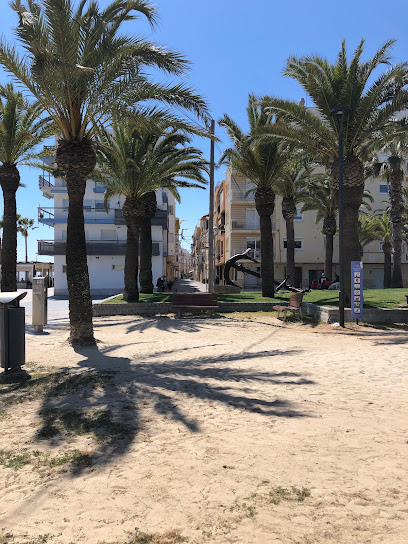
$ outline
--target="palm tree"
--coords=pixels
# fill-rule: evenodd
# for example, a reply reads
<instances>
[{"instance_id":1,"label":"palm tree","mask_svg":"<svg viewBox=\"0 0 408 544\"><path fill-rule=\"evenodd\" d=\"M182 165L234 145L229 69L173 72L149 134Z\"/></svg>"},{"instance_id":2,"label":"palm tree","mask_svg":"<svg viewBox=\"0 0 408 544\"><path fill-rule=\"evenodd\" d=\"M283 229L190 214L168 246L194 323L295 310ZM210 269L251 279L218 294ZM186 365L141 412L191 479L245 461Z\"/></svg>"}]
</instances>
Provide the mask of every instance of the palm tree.
<instances>
[{"instance_id":1,"label":"palm tree","mask_svg":"<svg viewBox=\"0 0 408 544\"><path fill-rule=\"evenodd\" d=\"M18 213L17 215L17 231L21 233L24 237L25 241L25 261L27 264L28 260L28 230L33 230L37 228L39 228L34 226L35 221L32 219L21 217Z\"/></svg>"},{"instance_id":2,"label":"palm tree","mask_svg":"<svg viewBox=\"0 0 408 544\"><path fill-rule=\"evenodd\" d=\"M163 125L153 130L137 131L131 122L112 122L112 135L105 130L98 144L99 169L95 172L97 179L104 182L107 188L105 195L105 207L114 195L125 195L125 200L122 211L127 227L127 241L125 263L125 287L123 296L126 301L135 301L139 299L138 276L139 237L142 228L144 236L140 252L141 268L143 265L144 283L146 289L150 289L152 244L151 237L151 220L157 209L155 191L160 188L168 188L179 202L178 187L201 187L207 182L203 176L206 166L200 150L187 146L190 140L188 136L176 130L163 131Z\"/></svg>"},{"instance_id":3,"label":"palm tree","mask_svg":"<svg viewBox=\"0 0 408 544\"><path fill-rule=\"evenodd\" d=\"M84 228L83 200L87 179L95 168L96 158L93 143L96 130L102 125L109 123L113 110L120 111L133 109L143 117L147 106L137 109L137 104L153 98L190 109L199 114L206 112L204 101L182 85L154 85L141 71L144 66L157 67L167 73L183 74L187 63L178 53L171 52L138 38L120 34L121 24L143 14L153 27L157 19L155 8L146 0L115 0L101 10L96 0L81 0L76 8L71 0L44 0L40 3L30 1L14 0L10 5L20 19L15 31L17 39L24 46L24 57L20 56L14 47L0 41L0 62L37 100L54 121L59 137L56 154L56 165L65 173L69 200L66 249L67 280L69 296L70 340L72 344L95 344Z\"/></svg>"},{"instance_id":4,"label":"palm tree","mask_svg":"<svg viewBox=\"0 0 408 544\"><path fill-rule=\"evenodd\" d=\"M379 135L378 140L375 144L378 150L378 154L374 158L370 171L374 176L380 176L386 179L389 185L390 213L390 217L392 229L393 265L391 287L395 288L399 288L403 287L401 263L403 216L404 203L403 202L403 189L402 184L404 177L404 171L402 167L403 162L408 156L408 139L407 132L408 124L405 118L399 121L392 121L385 131ZM385 155L386 159L381 162L380 158Z\"/></svg>"},{"instance_id":5,"label":"palm tree","mask_svg":"<svg viewBox=\"0 0 408 544\"><path fill-rule=\"evenodd\" d=\"M316 224L323 220L323 227L322 231L325 238L325 274L332 281L333 261L333 253L334 237L337 231L337 203L333 192L330 185L330 178L326 175L321 175L320 180L316 179L308 185L306 190L302 197L303 206L302 207L302 213L306 211L316 211Z\"/></svg>"},{"instance_id":6,"label":"palm tree","mask_svg":"<svg viewBox=\"0 0 408 544\"><path fill-rule=\"evenodd\" d=\"M345 302L350 305L350 261L359 259L359 250L357 226L359 209L362 201L364 188L364 176L363 161L367 159L369 146L376 134L383 129L397 111L404 109L408 102L408 93L404 86L407 81L408 68L405 63L389 68L373 81L373 73L380 65L390 65L390 49L395 41L391 40L385 43L372 58L365 62L361 60L364 44L362 40L349 62L344 41L335 64L328 63L328 59L317 56L310 56L298 58L292 57L288 59L284 75L298 81L311 98L315 106L314 111L294 102L270 97L265 98L264 104L270 112L278 115L281 122L275 126L274 137L298 145L323 162L330 169L332 189L338 194L338 124L331 114L332 109L339 106L349 106L351 110L344 124L344 222Z\"/></svg>"},{"instance_id":7,"label":"palm tree","mask_svg":"<svg viewBox=\"0 0 408 544\"><path fill-rule=\"evenodd\" d=\"M16 193L21 184L18 165L27 164L36 156L34 149L44 139L50 135L50 125L47 119L40 119L41 107L37 104L30 104L25 100L20 92L15 91L10 83L4 87L0 85L0 184L3 193L4 213L2 223L3 233L1 257L1 291L16 291L17 287L16 273L17 251L17 226Z\"/></svg>"},{"instance_id":8,"label":"palm tree","mask_svg":"<svg viewBox=\"0 0 408 544\"><path fill-rule=\"evenodd\" d=\"M273 117L266 112L265 108L260 105L256 97L252 93L249 97L247 111L249 126L249 134L245 134L231 118L225 114L219 122L220 126L224 127L229 137L233 147L226 149L221 157L220 162L228 163L231 167L249 179L255 185L255 206L260 218L260 228L262 255L261 262L262 296L267 297L273 297L275 292L272 224L271 219L275 206L275 184L288 161L287 147L274 141L265 141L257 139L257 135L260 130L267 132L272 125Z\"/></svg>"},{"instance_id":9,"label":"palm tree","mask_svg":"<svg viewBox=\"0 0 408 544\"><path fill-rule=\"evenodd\" d=\"M294 220L297 216L297 204L302 201L306 191L307 182L311 180L312 172L311 167L301 154L293 156L280 175L275 184L275 190L282 198L282 214L284 218L286 226L286 239L287 243L286 262L286 272L291 277L290 284L294 286L295 276L295 243Z\"/></svg>"},{"instance_id":10,"label":"palm tree","mask_svg":"<svg viewBox=\"0 0 408 544\"><path fill-rule=\"evenodd\" d=\"M392 246L391 242L392 236L392 229L389 216L386 210L384 210L381 215L376 215L368 218L366 226L366 240L371 236L371 240L367 241L377 240L381 241L384 255L384 288L391 288L391 272L392 268L391 259Z\"/></svg>"}]
</instances>

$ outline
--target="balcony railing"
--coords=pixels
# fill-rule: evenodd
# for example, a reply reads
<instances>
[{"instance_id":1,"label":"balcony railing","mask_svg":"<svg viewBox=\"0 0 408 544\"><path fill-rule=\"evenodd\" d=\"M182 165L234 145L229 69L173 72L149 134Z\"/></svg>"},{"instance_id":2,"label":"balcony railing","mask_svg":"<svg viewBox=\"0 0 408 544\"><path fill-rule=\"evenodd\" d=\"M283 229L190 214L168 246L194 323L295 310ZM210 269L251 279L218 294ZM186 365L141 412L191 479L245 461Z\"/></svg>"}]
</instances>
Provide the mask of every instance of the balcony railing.
<instances>
[{"instance_id":1,"label":"balcony railing","mask_svg":"<svg viewBox=\"0 0 408 544\"><path fill-rule=\"evenodd\" d=\"M67 222L68 207L42 207L38 209L38 221L47 224L58 222ZM95 208L84 206L83 210L84 212L84 218L86 222L101 222L114 223L114 210L109 209L107 213L104 208Z\"/></svg>"},{"instance_id":2,"label":"balcony railing","mask_svg":"<svg viewBox=\"0 0 408 544\"><path fill-rule=\"evenodd\" d=\"M44 177L45 176L39 175L39 176L39 188L41 189L52 188L55 186L51 183L52 182Z\"/></svg>"},{"instance_id":3,"label":"balcony railing","mask_svg":"<svg viewBox=\"0 0 408 544\"><path fill-rule=\"evenodd\" d=\"M246 195L244 190L242 191L234 190L232 191L231 192L231 201L236 201L240 202L245 201L254 201L254 193L249 193L251 194Z\"/></svg>"},{"instance_id":4,"label":"balcony railing","mask_svg":"<svg viewBox=\"0 0 408 544\"><path fill-rule=\"evenodd\" d=\"M234 230L253 230L258 231L260 230L260 226L258 222L247 222L231 221L231 229ZM276 230L276 224L275 220L272 220L272 230Z\"/></svg>"},{"instance_id":5,"label":"balcony railing","mask_svg":"<svg viewBox=\"0 0 408 544\"><path fill-rule=\"evenodd\" d=\"M110 241L104 240L91 240L86 241L87 255L126 255L126 241L120 241L114 240ZM38 255L49 255L53 256L66 254L66 241L42 240L38 240ZM160 242L152 242L152 256L160 256Z\"/></svg>"},{"instance_id":6,"label":"balcony railing","mask_svg":"<svg viewBox=\"0 0 408 544\"><path fill-rule=\"evenodd\" d=\"M167 222L168 210L163 210L157 209L154 217L152 220L152 226L162 226L163 229L167 230ZM125 225L125 221L123 217L122 209L115 209L115 225Z\"/></svg>"}]
</instances>

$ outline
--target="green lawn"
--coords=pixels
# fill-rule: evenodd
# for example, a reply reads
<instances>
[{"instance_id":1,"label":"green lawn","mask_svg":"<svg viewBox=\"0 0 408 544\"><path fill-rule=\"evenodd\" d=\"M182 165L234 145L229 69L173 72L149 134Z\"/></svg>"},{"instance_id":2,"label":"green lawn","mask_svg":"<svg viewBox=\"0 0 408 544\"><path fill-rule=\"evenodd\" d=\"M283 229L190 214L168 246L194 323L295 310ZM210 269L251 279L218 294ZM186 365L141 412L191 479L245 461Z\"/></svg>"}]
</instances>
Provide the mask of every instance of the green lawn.
<instances>
[{"instance_id":1,"label":"green lawn","mask_svg":"<svg viewBox=\"0 0 408 544\"><path fill-rule=\"evenodd\" d=\"M405 295L408 294L408 289L372 289L363 291L364 307L369 308L392 308L407 307ZM219 294L217 299L221 302L281 302L290 298L291 292L278 292L275 298L262 297L260 291L254 291L252 292L242 292L238 294ZM309 302L324 306L338 306L338 291L322 291L316 290L305 294L304 302ZM167 293L141 294L138 302L171 302L172 298L172 293ZM127 303L123 300L122 294L104 303Z\"/></svg>"}]
</instances>

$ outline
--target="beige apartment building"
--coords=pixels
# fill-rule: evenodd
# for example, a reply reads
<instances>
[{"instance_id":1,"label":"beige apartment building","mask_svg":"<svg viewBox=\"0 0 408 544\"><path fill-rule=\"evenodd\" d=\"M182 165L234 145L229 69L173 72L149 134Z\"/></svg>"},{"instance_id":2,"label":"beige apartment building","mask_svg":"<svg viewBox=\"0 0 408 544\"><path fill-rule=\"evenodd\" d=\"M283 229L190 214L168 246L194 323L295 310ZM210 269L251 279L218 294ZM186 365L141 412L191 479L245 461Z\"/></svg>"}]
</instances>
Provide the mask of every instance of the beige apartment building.
<instances>
[{"instance_id":1,"label":"beige apartment building","mask_svg":"<svg viewBox=\"0 0 408 544\"><path fill-rule=\"evenodd\" d=\"M226 282L220 269L227 259L250 248L250 255L258 260L259 265L249 260L241 261L245 266L260 271L261 251L260 242L259 217L255 209L254 194L249 192L253 186L243 175L229 168L226 173L225 181L216 188L223 191L225 220L224 226L225 232L221 234L222 228L217 232L216 261L216 269L221 283ZM295 249L296 269L295 285L306 287L324 271L325 252L324 247L324 237L322 233L322 223L316 224L316 215L313 211L301 213L301 205L299 203L295 226L296 251ZM273 224L275 270L275 279L279 281L284 279L286 271L286 228L281 209L281 198L277 196L275 210L272 218ZM383 255L381 241L375 241L364 247L364 287L369 288L383 288ZM369 179L366 183L366 189L369 190L374 200L371 205L373 210L385 209L388 204L388 187L385 181L377 179ZM260 289L260 280L253 276L232 270L232 280L245 289ZM402 269L404 285L408 285L408 250L407 245L404 241L402 249ZM215 197L214 224L217 226L222 224L221 200ZM333 274L338 272L338 237L334 237ZM201 259L196 247L195 263ZM404 186L408 185L408 175L404 181ZM204 234L201 228L199 235L201 240ZM195 275L196 280L202 281L200 277Z\"/></svg>"}]
</instances>

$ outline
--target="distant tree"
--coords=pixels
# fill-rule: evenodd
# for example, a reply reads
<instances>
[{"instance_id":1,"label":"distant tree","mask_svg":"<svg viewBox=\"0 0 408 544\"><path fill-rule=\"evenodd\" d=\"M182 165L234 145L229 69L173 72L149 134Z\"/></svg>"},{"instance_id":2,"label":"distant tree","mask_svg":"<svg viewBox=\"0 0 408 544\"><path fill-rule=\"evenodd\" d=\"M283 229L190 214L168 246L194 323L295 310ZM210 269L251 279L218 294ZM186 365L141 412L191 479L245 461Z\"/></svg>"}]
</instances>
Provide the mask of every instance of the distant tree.
<instances>
[{"instance_id":1,"label":"distant tree","mask_svg":"<svg viewBox=\"0 0 408 544\"><path fill-rule=\"evenodd\" d=\"M286 272L290 277L289 284L295 286L295 239L294 220L297 216L297 206L303 199L306 193L306 188L312 177L312 169L310 164L305 161L303 154L295 154L283 169L275 184L275 190L282 198L282 213L286 226Z\"/></svg>"},{"instance_id":2,"label":"distant tree","mask_svg":"<svg viewBox=\"0 0 408 544\"><path fill-rule=\"evenodd\" d=\"M391 287L398 288L403 287L401 261L403 218L404 203L403 194L403 186L402 184L404 177L403 163L408 159L408 122L405 118L399 121L393 121L388 125L384 131L379 133L375 143L378 151L371 164L370 172L375 176L380 176L387 180L389 185L390 215L390 219L392 226L392 237L393 263ZM387 157L383 161L379 160L383 156Z\"/></svg>"},{"instance_id":3,"label":"distant tree","mask_svg":"<svg viewBox=\"0 0 408 544\"><path fill-rule=\"evenodd\" d=\"M21 217L18 213L17 216L17 230L24 236L25 244L25 262L28 262L28 234L29 230L34 230L32 229L39 228L34 226L35 222L34 219L32 219Z\"/></svg>"},{"instance_id":4,"label":"distant tree","mask_svg":"<svg viewBox=\"0 0 408 544\"><path fill-rule=\"evenodd\" d=\"M255 96L251 94L248 102L247 113L250 130L246 135L233 120L226 114L220 119L219 124L226 130L232 146L224 151L220 161L228 164L234 169L249 179L255 185L255 206L260 218L261 254L261 267L262 297L273 297L275 292L272 223L271 219L275 206L275 185L282 173L289 160L289 154L286 146L275 141L264 141L257 138L259 132L268 132L273 123L273 116L267 113Z\"/></svg>"},{"instance_id":5,"label":"distant tree","mask_svg":"<svg viewBox=\"0 0 408 544\"><path fill-rule=\"evenodd\" d=\"M16 291L17 287L16 271L17 253L17 219L16 196L17 190L21 186L18 166L27 164L39 155L35 153L35 148L46 138L52 134L52 127L48 119L41 118L41 108L38 103L30 103L26 101L21 93L15 90L11 83L0 87L0 185L2 189L4 206L2 247L1 256L1 291Z\"/></svg>"}]
</instances>

